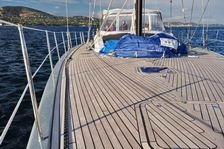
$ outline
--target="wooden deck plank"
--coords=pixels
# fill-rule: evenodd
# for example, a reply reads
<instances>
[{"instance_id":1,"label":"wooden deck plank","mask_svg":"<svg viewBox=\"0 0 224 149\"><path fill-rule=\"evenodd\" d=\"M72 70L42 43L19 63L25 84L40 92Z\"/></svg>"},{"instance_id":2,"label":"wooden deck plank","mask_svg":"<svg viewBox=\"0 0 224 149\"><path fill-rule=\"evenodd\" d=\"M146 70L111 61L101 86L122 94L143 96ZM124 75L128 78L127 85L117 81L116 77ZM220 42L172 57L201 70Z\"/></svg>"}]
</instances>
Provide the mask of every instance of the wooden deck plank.
<instances>
[{"instance_id":1,"label":"wooden deck plank","mask_svg":"<svg viewBox=\"0 0 224 149\"><path fill-rule=\"evenodd\" d=\"M70 112L69 116L72 118L70 118L70 122L69 124L70 130L68 132L71 136L69 138L69 148L71 149L75 149L77 148L76 141L75 130L74 123L74 119L73 114L74 116L73 110L74 112L74 107L73 107L75 104L73 99L75 95L74 94L73 87L71 86L73 85L69 86L69 96L68 94L69 98L69 104L68 109L69 107L69 114ZM69 82L72 82L72 78L70 76L69 78ZM69 70L71 71L72 69L70 68ZM71 68L71 65L70 66Z\"/></svg>"},{"instance_id":2,"label":"wooden deck plank","mask_svg":"<svg viewBox=\"0 0 224 149\"><path fill-rule=\"evenodd\" d=\"M136 102L135 98L131 98L133 97L130 95L134 94L132 92L128 92L128 88L122 84L118 83L121 81L119 81L115 78L112 77L114 76L108 75L108 74L112 74L114 73L110 73L106 70L101 72L102 74L103 75L107 77L101 79L105 82L106 85L110 87L109 90L111 90L113 94L112 96L116 95L115 96L113 101L115 101L117 108L121 108L127 106L128 106L133 103ZM132 108L128 108L123 110L127 115L130 119L134 119L135 118L134 114L134 110ZM136 128L136 124L134 124L135 126ZM104 72L108 73L106 74ZM130 100L131 99L133 100Z\"/></svg>"},{"instance_id":3,"label":"wooden deck plank","mask_svg":"<svg viewBox=\"0 0 224 149\"><path fill-rule=\"evenodd\" d=\"M154 146L156 149L157 147L158 146L165 149L166 148L179 148L179 147L175 142L175 138L170 137L168 133L162 129L161 129L160 125L153 121L151 124L152 124L153 130L154 130L156 135L155 134L156 138L157 145L156 147ZM161 143L160 141L161 139L159 138L164 138L161 140L163 140ZM167 144L164 144L164 139L166 143ZM161 146L164 145L166 146Z\"/></svg>"},{"instance_id":4,"label":"wooden deck plank","mask_svg":"<svg viewBox=\"0 0 224 149\"><path fill-rule=\"evenodd\" d=\"M111 105L110 107L111 107L112 109L109 111L114 112L113 106L115 106L115 104L113 103L112 106L111 103L108 103L108 101L107 100L104 100L105 103L106 105ZM122 137L122 135L120 133L121 133L121 131L119 131L119 129L115 132L118 133L117 136L121 136ZM104 88L101 88L102 89L102 92L107 93L107 91ZM104 99L111 98L109 97L109 94L107 94L105 95L106 98ZM126 141L125 140L124 138L122 143L125 144ZM101 82L98 80L98 82ZM114 118L113 114L112 116ZM115 109L118 110L118 109ZM114 126L114 125L111 125ZM127 147L128 147L128 144ZM100 75L99 75L100 76ZM116 116L115 117L116 117ZM115 126L116 126L116 125ZM119 135L120 134L120 135Z\"/></svg>"},{"instance_id":5,"label":"wooden deck plank","mask_svg":"<svg viewBox=\"0 0 224 149\"><path fill-rule=\"evenodd\" d=\"M219 125L221 129L220 130L220 134L221 132L224 136L224 117L222 111L221 113L221 108L218 104L214 104L212 105L216 115L216 117L218 121Z\"/></svg>"},{"instance_id":6,"label":"wooden deck plank","mask_svg":"<svg viewBox=\"0 0 224 149\"><path fill-rule=\"evenodd\" d=\"M113 110L109 110L116 113L111 115L113 116L113 117L117 123L119 123L121 124L117 124L121 127L124 127L120 129L122 129L122 131L118 131L116 132L120 133L126 129L123 124L123 123L120 123L119 119L120 119L119 117L120 115L124 115L123 112L124 110L125 112L125 109L121 111L120 108L122 108L122 104L121 107L118 107L115 102L117 99L117 97L115 95L115 90L111 89L113 88L109 88L107 87L111 87L113 86L106 84L109 83L104 80L104 82L102 77L100 78L98 78L98 82L101 83L105 83L102 89L102 90L105 94L106 99L107 99L109 100L104 100L106 106L107 105L111 105L111 108L113 108ZM122 142L127 148L129 144L125 145L126 139L132 139L131 137L127 138L127 136L125 140L124 138ZM132 125L128 125L130 130L134 130L134 128L132 129L133 126ZM118 134L116 135L120 137L120 140L123 135L121 134ZM132 143L134 141L132 140L128 143ZM129 121L125 121L127 122L126 124L130 123ZM97 76L103 76L101 75L94 75ZM122 119L123 121L126 119ZM127 131L125 134L128 133ZM137 132L133 133L136 134L136 133ZM117 111L119 112L116 112ZM134 144L133 145L134 147Z\"/></svg>"},{"instance_id":7,"label":"wooden deck plank","mask_svg":"<svg viewBox=\"0 0 224 149\"><path fill-rule=\"evenodd\" d=\"M189 63L189 59L186 59L186 67L187 65L186 71L189 72L188 78L189 76L190 83L191 97L190 95L191 100L195 101L193 100L199 100L198 94L197 91L197 86L196 88L197 82L195 85L196 80L195 76L191 75L192 74L193 74L192 66L190 62Z\"/></svg>"},{"instance_id":8,"label":"wooden deck plank","mask_svg":"<svg viewBox=\"0 0 224 149\"><path fill-rule=\"evenodd\" d=\"M187 136L184 136L189 138L187 139L183 139L181 135L177 135L177 136L182 138L182 141L186 143L189 147L190 148L196 148L194 147L193 146L197 146L201 148L205 148L210 147L210 148L214 147L214 145L210 143L210 142L207 138L202 135L201 136L202 132L198 132L192 129L183 128L182 125L181 125L178 123L172 122L168 122L170 123L166 123L166 125L169 124L173 124L171 125L176 124L174 125L175 127L179 132L179 133L177 134L182 133ZM168 114L166 115L165 112L164 112L163 117L161 114L161 113L162 112L158 112L156 113L160 113L159 116L160 114L163 118L165 118L167 116L166 121L165 119L164 120L160 119L164 122L166 122L168 120L171 121L169 120L171 119L167 117L170 114ZM195 124L191 122L191 126L194 126ZM172 136L171 134L174 133L178 133L177 132L173 132L169 135ZM162 110L163 108L163 106L159 108ZM187 141L191 141L189 142L187 144ZM194 143L194 144L191 143L195 142ZM179 145L178 142L177 145ZM191 144L192 146L190 146Z\"/></svg>"},{"instance_id":9,"label":"wooden deck plank","mask_svg":"<svg viewBox=\"0 0 224 149\"><path fill-rule=\"evenodd\" d=\"M165 134L169 135L173 140L175 143L176 144L181 148L188 148L188 147L181 139L180 137L179 139L179 135L183 135L179 133L171 124L166 121L164 121L163 117L160 116L160 114L155 114L158 113L152 110L151 111L151 107L146 109L148 110L148 114L151 120L158 125L158 127L162 129L163 130Z\"/></svg>"},{"instance_id":10,"label":"wooden deck plank","mask_svg":"<svg viewBox=\"0 0 224 149\"><path fill-rule=\"evenodd\" d=\"M83 78L85 78L85 79L81 79L80 80L81 84L82 84L81 88L86 89L82 92L84 92L85 100L82 100L83 104L84 107L88 107L89 110L86 113L87 117L87 121L86 125L89 124L89 130L91 134L93 142L94 145L98 147L96 148L103 148L103 145L97 129L97 127L96 127L94 118L97 119L97 118L94 107L92 105L91 100L92 92L90 92L90 89L89 84L86 84L86 80L87 80L84 73L81 74ZM79 68L81 71L83 67L79 67ZM94 117L91 115L94 114Z\"/></svg>"},{"instance_id":11,"label":"wooden deck plank","mask_svg":"<svg viewBox=\"0 0 224 149\"><path fill-rule=\"evenodd\" d=\"M148 95L148 97L152 97L150 96L155 95L155 92L159 94L161 93L161 96L173 96L169 94L166 94L162 95L162 93L164 93L170 90L167 87L167 85L164 85L164 82L158 79L161 79L161 77L158 78L158 76L155 78L153 74L150 74L150 77L146 76L148 74L142 75L140 75L140 73L128 72L128 71L126 72L125 70L125 75L128 77L139 86L142 88L139 88L143 91L145 91ZM125 69L125 68L126 67L122 68ZM150 88L147 87L150 86Z\"/></svg>"},{"instance_id":12,"label":"wooden deck plank","mask_svg":"<svg viewBox=\"0 0 224 149\"><path fill-rule=\"evenodd\" d=\"M224 85L223 87L220 81L221 79L219 74L217 74L217 72L213 70L212 69L213 65L212 67L211 64L207 64L210 66L207 68L207 72L213 77L213 81L212 82L214 87L216 87L216 90L220 101L222 101L222 97L224 94L224 90L223 92L224 87Z\"/></svg>"},{"instance_id":13,"label":"wooden deck plank","mask_svg":"<svg viewBox=\"0 0 224 149\"><path fill-rule=\"evenodd\" d=\"M200 72L200 76L204 79L203 84L203 86L205 90L204 94L206 91L208 100L213 101L215 100L214 93L213 95L214 89L212 92L211 88L211 84L210 81L208 81L207 73L204 71L206 68L205 66L201 66L201 67L198 67L198 72ZM194 65L198 64L200 66L200 62L199 64L198 61L195 61L196 64Z\"/></svg>"},{"instance_id":14,"label":"wooden deck plank","mask_svg":"<svg viewBox=\"0 0 224 149\"><path fill-rule=\"evenodd\" d=\"M207 111L207 106L204 104L202 104L201 107L201 111L202 119L206 121L207 121L211 120L209 118L208 109Z\"/></svg>"},{"instance_id":15,"label":"wooden deck plank","mask_svg":"<svg viewBox=\"0 0 224 149\"><path fill-rule=\"evenodd\" d=\"M73 82L72 84L71 85L72 89L73 87L74 96L72 96L70 97L72 109L74 124L74 132L77 145L77 148L85 148L85 145L83 135L81 128L80 120L79 119L79 115L77 107L77 103L76 100L79 100L79 94L77 88L74 88ZM73 67L70 69L71 73L74 73L74 69ZM72 83L74 78L72 77L71 77L72 79Z\"/></svg>"},{"instance_id":16,"label":"wooden deck plank","mask_svg":"<svg viewBox=\"0 0 224 149\"><path fill-rule=\"evenodd\" d=\"M193 126L191 122L194 120L192 119L187 119L178 113L181 113L179 112L178 112L171 108L172 107L167 105L169 104L165 104L164 109L163 107L164 112L168 114L169 113L170 115L169 116L175 120L177 122L179 123L177 124L181 124L181 126L188 130L193 130L198 132L199 133L203 133L203 130L198 126L194 124Z\"/></svg>"},{"instance_id":17,"label":"wooden deck plank","mask_svg":"<svg viewBox=\"0 0 224 149\"><path fill-rule=\"evenodd\" d=\"M98 132L101 138L102 142L104 146L104 148L112 148L112 145L108 135L107 134L105 129L102 123L103 123L103 122L105 118L105 117L102 111L101 112L101 107L99 106L98 101L97 99L100 98L91 79L87 74L86 76L86 81L85 81L89 86L88 85L89 89L89 90L86 91L93 93L92 94L90 101L91 101L90 103L92 104L90 104L94 110L91 111L94 117L93 118L95 122Z\"/></svg>"},{"instance_id":18,"label":"wooden deck plank","mask_svg":"<svg viewBox=\"0 0 224 149\"><path fill-rule=\"evenodd\" d=\"M76 51L71 58L73 58L69 65L70 99L70 108L72 120L74 128L70 141L72 144L70 148L148 148L214 148L216 143L220 149L222 145L221 139L213 139L220 136L223 132L224 119L223 116L224 108L221 102L224 96L223 91L223 81L222 77L223 64L214 65L220 60L215 60L208 64L207 60L217 56L209 53L209 54L201 56L203 58L189 58L151 59L119 58L107 56L101 56L83 47ZM141 66L149 67L158 66L163 66L175 71L177 73L170 73L166 72L151 74L145 74L138 71ZM212 127L217 128L219 133L213 132ZM206 138L206 135L210 132L214 136ZM215 68L220 70L211 71ZM218 104L218 108L213 106Z\"/></svg>"},{"instance_id":19,"label":"wooden deck plank","mask_svg":"<svg viewBox=\"0 0 224 149\"><path fill-rule=\"evenodd\" d=\"M215 132L222 133L218 120L216 116L216 113L215 113L213 105L209 104L208 106L207 104L207 107L210 119L212 126L212 128Z\"/></svg>"},{"instance_id":20,"label":"wooden deck plank","mask_svg":"<svg viewBox=\"0 0 224 149\"><path fill-rule=\"evenodd\" d=\"M171 133L170 134L171 137L177 136L179 140L177 144L181 146L181 148L187 148L187 146L191 148L196 148L195 144L190 140L186 137L190 137L192 135L186 131L187 130L182 127L182 129L177 121L176 123L174 120L173 120L167 117L169 115L167 112L167 115L163 113L161 112L163 111L157 111L158 110L158 108L155 109L155 107L149 104L147 105L148 107L147 110L151 109L154 110L149 112L152 113L156 110L156 111L158 112L155 113L160 113L155 117L159 118L160 116L161 121L167 121L163 124L165 125L173 132ZM160 109L164 107L161 106L159 109ZM177 141L176 138L175 141ZM183 142L184 144L181 143ZM149 106L150 105L150 108ZM183 132L185 133L182 133Z\"/></svg>"},{"instance_id":21,"label":"wooden deck plank","mask_svg":"<svg viewBox=\"0 0 224 149\"><path fill-rule=\"evenodd\" d=\"M174 115L173 110L169 109L167 112L166 106L163 106L163 115L165 118L166 114L171 120L172 126L173 124L176 128L177 129L187 137L189 139L183 139L189 147L190 148L197 148L197 146L202 147L200 148L205 148L206 146L201 141L205 140L204 139L200 140L195 136L197 136L201 133L203 133L203 130L196 125L196 124L191 122L187 120L182 117L183 118L178 118ZM161 111L160 113L162 113ZM188 140L188 144L187 142ZM195 133L196 132L198 133Z\"/></svg>"},{"instance_id":22,"label":"wooden deck plank","mask_svg":"<svg viewBox=\"0 0 224 149\"><path fill-rule=\"evenodd\" d=\"M77 79L73 81L77 82L77 87L79 94L79 96L81 100L78 100L76 101L77 105L77 111L79 112L80 126L82 130L83 134L84 141L88 143L86 143L86 148L92 148L90 147L94 146L92 139L92 137L88 127L90 126L85 124L89 121L87 119L90 115L85 114L87 113L85 112L89 109L87 107L82 104L84 103L82 103L85 99L83 91L84 88L82 88L81 84L79 79L82 79L82 77L77 75L74 77ZM87 117L85 116L89 116Z\"/></svg>"},{"instance_id":23,"label":"wooden deck plank","mask_svg":"<svg viewBox=\"0 0 224 149\"><path fill-rule=\"evenodd\" d=\"M116 148L121 148L121 145L118 138L117 137L115 130L114 131L113 127L115 123L111 115L110 116L110 112L113 112L113 110L111 106L107 105L107 106L105 105L103 100L101 100L103 99L101 98L106 99L106 98L103 92L102 92L98 81L94 80L97 78L92 77L94 76L89 75L91 80L95 83L92 84L95 84L96 93L99 94L98 98L96 99L99 104L101 111L102 109L103 117L106 117L102 119L103 125L111 142L112 145Z\"/></svg>"}]
</instances>

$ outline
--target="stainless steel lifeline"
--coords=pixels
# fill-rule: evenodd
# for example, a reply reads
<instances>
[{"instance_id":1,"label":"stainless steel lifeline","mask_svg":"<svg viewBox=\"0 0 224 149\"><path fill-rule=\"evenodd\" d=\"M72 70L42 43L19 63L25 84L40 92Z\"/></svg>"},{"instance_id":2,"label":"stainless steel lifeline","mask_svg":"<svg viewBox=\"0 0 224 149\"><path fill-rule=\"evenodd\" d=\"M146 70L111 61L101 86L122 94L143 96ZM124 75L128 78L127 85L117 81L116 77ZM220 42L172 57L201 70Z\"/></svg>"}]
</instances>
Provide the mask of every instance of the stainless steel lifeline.
<instances>
[{"instance_id":1,"label":"stainless steel lifeline","mask_svg":"<svg viewBox=\"0 0 224 149\"><path fill-rule=\"evenodd\" d=\"M78 45L77 34L75 31L74 35L75 33L75 39L76 45Z\"/></svg>"},{"instance_id":2,"label":"stainless steel lifeline","mask_svg":"<svg viewBox=\"0 0 224 149\"><path fill-rule=\"evenodd\" d=\"M55 83L54 72L54 67L52 59L51 51L49 38L48 31L44 31L46 32L46 36L48 51L49 57L51 69L52 78L53 80L52 79L53 83L54 88L55 87Z\"/></svg>"},{"instance_id":3,"label":"stainless steel lifeline","mask_svg":"<svg viewBox=\"0 0 224 149\"><path fill-rule=\"evenodd\" d=\"M59 60L60 58L59 47L58 46L56 34L54 31L54 38L57 52L58 58Z\"/></svg>"},{"instance_id":4,"label":"stainless steel lifeline","mask_svg":"<svg viewBox=\"0 0 224 149\"><path fill-rule=\"evenodd\" d=\"M23 91L11 115L8 121L1 134L0 135L0 144L1 146L7 133L15 117L28 89L29 89L31 98L35 121L37 127L40 143L41 145L41 140L44 138L41 126L40 116L39 113L37 103L35 91L34 84L33 80L48 58L50 59L51 70L51 74L54 75L54 68L52 58L52 53L55 49L57 53L58 60L60 59L60 55L59 46L63 45L65 53L70 49L66 49L66 43L69 43L71 49L72 43L71 45L72 40L70 32L65 34L69 34L70 37L67 37L67 39L65 42L64 33L65 32L56 32L45 30L35 28L27 27L20 25L14 24L0 19L0 23L2 23L12 26L10 27L15 27L18 29L19 33L20 40L23 57L25 68L26 73L27 81L28 82ZM39 32L45 32L46 36L47 42L48 53L42 62L34 73L33 75L31 72L30 64L29 60L28 51L24 34L23 29L31 30ZM53 34L54 37L55 47L51 48L50 46L49 33ZM62 36L62 41L63 42L59 43L58 42L56 34L61 34ZM77 36L76 35L74 40L77 47L78 43L79 45ZM80 38L79 37L80 41L84 39Z\"/></svg>"},{"instance_id":5,"label":"stainless steel lifeline","mask_svg":"<svg viewBox=\"0 0 224 149\"><path fill-rule=\"evenodd\" d=\"M62 36L63 44L65 52L67 52L65 41L64 34L65 33L61 32Z\"/></svg>"},{"instance_id":6,"label":"stainless steel lifeline","mask_svg":"<svg viewBox=\"0 0 224 149\"><path fill-rule=\"evenodd\" d=\"M27 78L28 82L29 89L32 103L33 110L34 114L35 122L37 126L38 133L40 138L43 139L43 134L42 132L40 120L38 110L36 97L34 85L31 71L30 66L29 58L27 48L25 39L23 29L21 25L18 25L18 27L20 38L21 45L22 51L24 62L26 73Z\"/></svg>"}]
</instances>

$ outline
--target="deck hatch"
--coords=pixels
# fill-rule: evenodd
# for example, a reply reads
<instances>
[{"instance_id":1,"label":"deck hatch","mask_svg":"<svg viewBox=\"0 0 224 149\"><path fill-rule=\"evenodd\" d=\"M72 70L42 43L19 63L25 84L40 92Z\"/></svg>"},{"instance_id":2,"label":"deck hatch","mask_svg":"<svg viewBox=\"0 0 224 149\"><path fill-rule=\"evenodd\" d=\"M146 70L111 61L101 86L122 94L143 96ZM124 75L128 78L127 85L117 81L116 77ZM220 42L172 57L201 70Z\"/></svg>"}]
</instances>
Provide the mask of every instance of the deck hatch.
<instances>
[{"instance_id":1,"label":"deck hatch","mask_svg":"<svg viewBox=\"0 0 224 149\"><path fill-rule=\"evenodd\" d=\"M167 67L139 67L138 71L139 69L139 72L146 73L159 73L164 70L167 70L169 68Z\"/></svg>"}]
</instances>

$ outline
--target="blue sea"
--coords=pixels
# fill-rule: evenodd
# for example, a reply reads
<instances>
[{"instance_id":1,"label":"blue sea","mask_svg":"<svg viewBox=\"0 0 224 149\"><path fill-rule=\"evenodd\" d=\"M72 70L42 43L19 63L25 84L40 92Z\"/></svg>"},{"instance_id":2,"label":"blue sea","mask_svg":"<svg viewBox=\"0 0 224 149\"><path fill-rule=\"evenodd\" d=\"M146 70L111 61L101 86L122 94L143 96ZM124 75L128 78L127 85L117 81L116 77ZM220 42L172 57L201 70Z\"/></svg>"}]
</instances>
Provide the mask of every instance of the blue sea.
<instances>
[{"instance_id":1,"label":"blue sea","mask_svg":"<svg viewBox=\"0 0 224 149\"><path fill-rule=\"evenodd\" d=\"M27 82L25 74L22 53L20 44L19 35L17 28L13 27L6 26L2 26L0 29L0 133L1 133L7 122L10 116L24 89ZM0 148L8 148L6 149L14 148L21 149L25 148L27 143L34 119L33 115L31 102L29 94L27 93L5 139L2 146ZM25 30L25 34L32 72L33 74L48 53L45 32L39 32L35 31ZM216 52L224 55L224 28L210 27L212 28L205 29L205 34L204 39L206 39L205 44L207 48ZM194 47L202 47L202 28L177 27L172 29L168 28L167 31L172 30L173 34L182 42L187 42L187 37L194 35L189 43ZM50 73L50 63L48 59L43 67L35 78L34 80L36 93L38 101L39 102L49 75ZM74 32L85 31L89 29L86 27L70 27L71 35L73 41L73 45L75 45L75 36ZM35 28L37 28L59 32L66 31L66 28L62 26L58 27L51 26L47 27L39 26ZM55 47L54 42L53 34L50 34L51 47ZM55 51L53 54L54 64L56 63L57 58L57 54ZM63 45L59 46L61 56L64 52ZM59 44L62 41L61 34L57 34Z\"/></svg>"},{"instance_id":2,"label":"blue sea","mask_svg":"<svg viewBox=\"0 0 224 149\"><path fill-rule=\"evenodd\" d=\"M2 26L0 29L0 133L1 133L7 122L20 97L25 87L27 82L20 43L18 29L14 27ZM28 93L27 93L5 139L2 146L0 148L15 149L21 149L25 148L32 126L34 118L32 108L30 97ZM29 55L31 68L33 74L46 56L48 52L47 48L45 32L41 32L33 31L25 29L24 31ZM37 99L39 102L50 73L50 63L48 59L39 72L35 78L34 81ZM75 32L86 31L89 29L86 27L70 27L71 36L74 46L75 44ZM66 32L66 27L61 26L57 27L49 26L51 27L33 26L36 28L58 32L62 31ZM49 33L51 47L52 49L55 45L53 34ZM57 58L57 54L55 50L52 55L54 64L56 64ZM61 32L57 34L58 43L62 43L62 37ZM61 56L64 52L63 44L59 46ZM77 33L78 38L80 33ZM64 34L66 40L66 35ZM77 41L80 43L80 40Z\"/></svg>"}]
</instances>

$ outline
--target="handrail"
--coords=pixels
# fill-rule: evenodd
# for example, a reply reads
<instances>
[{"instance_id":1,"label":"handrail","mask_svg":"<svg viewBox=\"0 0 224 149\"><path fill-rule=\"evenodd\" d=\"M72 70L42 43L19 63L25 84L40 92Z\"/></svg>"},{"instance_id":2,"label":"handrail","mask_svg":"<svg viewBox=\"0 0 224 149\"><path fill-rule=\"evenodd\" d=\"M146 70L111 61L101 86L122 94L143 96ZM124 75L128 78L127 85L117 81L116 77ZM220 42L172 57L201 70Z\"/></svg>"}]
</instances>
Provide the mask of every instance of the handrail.
<instances>
[{"instance_id":1,"label":"handrail","mask_svg":"<svg viewBox=\"0 0 224 149\"><path fill-rule=\"evenodd\" d=\"M33 30L34 31L44 32L47 30L41 29L40 29L32 27L22 26L23 29ZM7 25L17 27L19 26L19 24L15 24L4 20L0 19L0 23L6 24ZM50 30L47 31L50 33L54 33L59 34L62 32L57 32ZM88 33L88 31L81 31L84 33ZM63 31L63 33L67 33L67 31ZM72 33L76 33L74 32L69 32Z\"/></svg>"},{"instance_id":2,"label":"handrail","mask_svg":"<svg viewBox=\"0 0 224 149\"><path fill-rule=\"evenodd\" d=\"M65 53L71 49L71 47L68 47L68 50L64 43L69 43L67 44L72 45L71 42L74 41L75 41L77 47L78 43L78 39L80 39L81 43L83 43L85 42L84 33L82 32L89 32L87 31L80 31L80 35L79 37L75 34L78 32L74 32L75 36L75 39L71 39L71 36L69 32L69 35L70 37L67 36L67 40L64 40L64 33L67 33L68 36L68 32L57 32L45 30L29 27L23 26L18 24L18 25L5 21L0 19L0 23L3 23L12 26L17 27L20 32L20 37L22 49L27 48L26 45L25 39L23 33L23 29L34 30L34 31L45 32L46 34L47 39L47 43L48 53L39 66L36 70L32 76L31 71L30 73L30 78L28 78L28 82L25 87L9 119L0 136L0 144L1 146L3 142L7 133L8 132L11 125L25 96L25 95L27 92L27 90L32 88L32 82L30 82L31 79L32 81L46 62L48 58L50 59L51 63L51 73L53 73L53 68L54 68L51 56L51 52L52 53L56 50L57 50L57 54L58 60L60 59L59 46L64 45L64 47ZM53 33L54 37L54 42L56 46L55 46L51 49L50 45L50 41L48 35L48 33ZM62 34L63 41L59 43L57 43L57 38L56 34L58 33ZM37 109L35 111L35 105L33 105L34 114L35 113L36 113L35 118L35 120L36 122L39 116ZM39 126L40 128L39 134L40 136L39 137L43 139L42 133L41 130L41 126ZM29 65L29 61L26 60L28 60L27 57L24 57L24 62L26 61L28 62L27 64ZM33 86L33 92L35 96L35 90ZM27 74L27 78L29 74L29 72L28 71ZM28 66L27 69L30 69ZM31 83L30 85L28 84Z\"/></svg>"},{"instance_id":3,"label":"handrail","mask_svg":"<svg viewBox=\"0 0 224 149\"><path fill-rule=\"evenodd\" d=\"M17 27L19 26L13 23L8 22L0 19L0 23L2 23L12 26Z\"/></svg>"},{"instance_id":4,"label":"handrail","mask_svg":"<svg viewBox=\"0 0 224 149\"><path fill-rule=\"evenodd\" d=\"M43 132L42 132L40 120L38 110L36 95L34 84L32 76L32 74L29 59L28 51L27 49L26 42L22 26L20 24L18 27L20 38L21 46L23 57L25 68L25 70L27 78L30 94L34 116L36 125L37 125L38 133L39 138L43 139Z\"/></svg>"},{"instance_id":5,"label":"handrail","mask_svg":"<svg viewBox=\"0 0 224 149\"><path fill-rule=\"evenodd\" d=\"M209 27L208 30L205 31L205 41L207 45L204 46L208 46L208 44L214 43L216 42L223 43L224 41L222 38L224 31L224 29ZM187 37L188 32L187 31L183 32L185 31L181 32L173 32L176 37L181 41L183 41L183 43L187 43L185 42L188 41L188 35ZM203 44L200 42L203 42L203 39L201 39L201 34L202 30L199 30L198 28L197 33L195 33L193 38L192 38L194 41L193 45L194 43L198 44L197 46L201 46L199 44ZM197 42L195 40L196 38Z\"/></svg>"}]
</instances>

